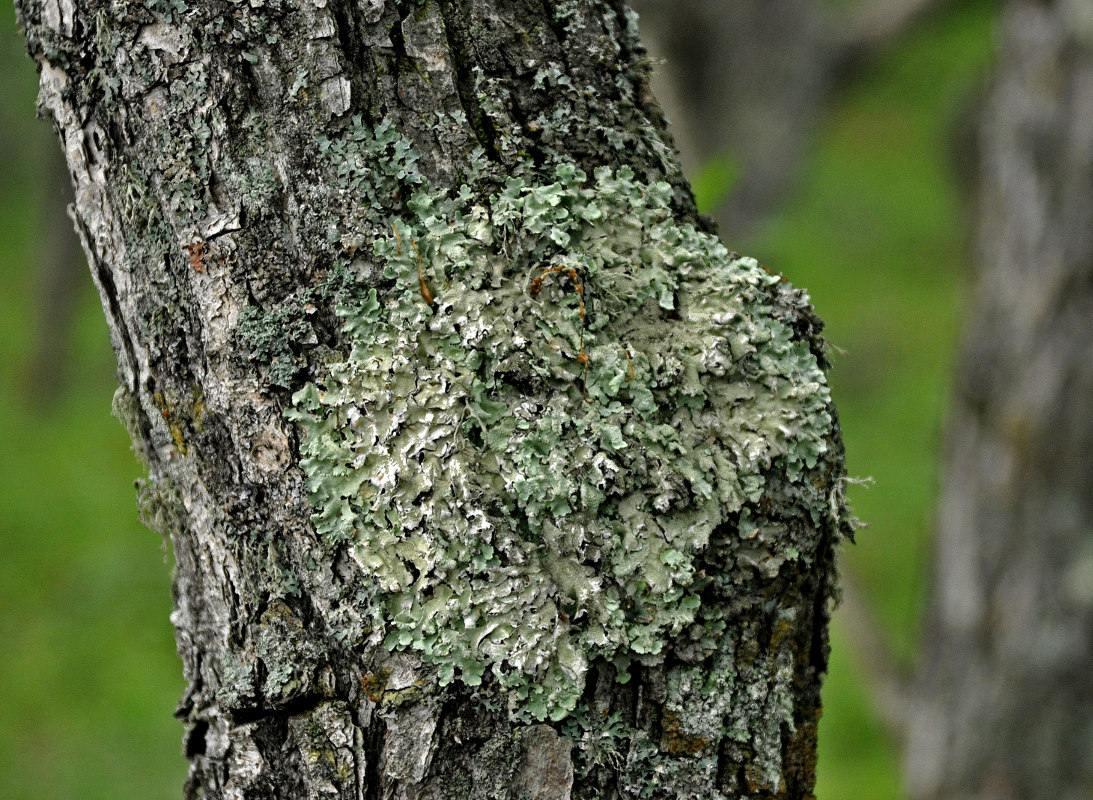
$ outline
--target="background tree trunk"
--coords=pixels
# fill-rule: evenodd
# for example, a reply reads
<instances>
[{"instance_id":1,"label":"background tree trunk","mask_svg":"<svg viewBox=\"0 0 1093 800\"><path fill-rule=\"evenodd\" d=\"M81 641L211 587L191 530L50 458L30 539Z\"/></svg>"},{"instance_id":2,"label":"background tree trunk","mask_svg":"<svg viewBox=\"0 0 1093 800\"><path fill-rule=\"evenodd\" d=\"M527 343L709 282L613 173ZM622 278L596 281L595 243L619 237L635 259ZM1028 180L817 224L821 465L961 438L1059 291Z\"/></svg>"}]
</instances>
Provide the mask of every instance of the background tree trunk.
<instances>
[{"instance_id":1,"label":"background tree trunk","mask_svg":"<svg viewBox=\"0 0 1093 800\"><path fill-rule=\"evenodd\" d=\"M657 70L660 80L654 82L656 92L669 113L686 172L691 176L716 159L729 159L735 179L727 196L711 213L728 237L754 234L757 227L780 209L797 181L823 111L830 99L841 54L837 12L811 0L738 0L729 4L718 0L682 0L668 4L654 0L638 0L634 3L651 50L666 60Z\"/></svg>"},{"instance_id":2,"label":"background tree trunk","mask_svg":"<svg viewBox=\"0 0 1093 800\"><path fill-rule=\"evenodd\" d=\"M1093 337L1093 38L1093 15L1087 2L1010 2L1004 16L1002 56L981 129L982 171L978 232L980 275L949 425L932 600L918 684L910 709L907 784L914 798L1088 798L1093 792L1093 469L1088 458L1093 449Z\"/></svg>"},{"instance_id":3,"label":"background tree trunk","mask_svg":"<svg viewBox=\"0 0 1093 800\"><path fill-rule=\"evenodd\" d=\"M139 500L144 519L170 537L177 562L174 622L189 687L179 706L191 768L187 796L409 798L809 797L814 779L815 734L837 539L846 533L841 442L823 376L823 345L806 296L702 232L648 87L633 19L620 3L517 0L203 3L25 1L18 5L41 76L40 108L55 120L76 186L74 217L102 297L120 367L116 408L149 466Z\"/></svg>"},{"instance_id":4,"label":"background tree trunk","mask_svg":"<svg viewBox=\"0 0 1093 800\"><path fill-rule=\"evenodd\" d=\"M812 0L692 0L633 0L632 5L640 14L643 35L652 55L662 59L652 84L671 121L686 175L695 176L714 165L712 174L725 173L720 180L728 189L721 198L710 198L710 213L728 238L753 236L784 207L797 185L825 113L839 89L862 71L862 65L883 52L923 18L950 4L952 0L871 0L846 6Z\"/></svg>"}]
</instances>

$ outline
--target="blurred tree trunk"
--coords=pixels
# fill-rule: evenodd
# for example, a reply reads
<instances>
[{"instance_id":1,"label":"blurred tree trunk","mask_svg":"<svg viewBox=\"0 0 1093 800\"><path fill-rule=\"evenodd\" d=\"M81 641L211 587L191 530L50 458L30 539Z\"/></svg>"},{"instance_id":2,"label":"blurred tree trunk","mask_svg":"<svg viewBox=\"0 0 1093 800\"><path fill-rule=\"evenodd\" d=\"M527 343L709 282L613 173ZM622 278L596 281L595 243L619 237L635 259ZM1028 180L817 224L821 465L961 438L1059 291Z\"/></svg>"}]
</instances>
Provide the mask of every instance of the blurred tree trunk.
<instances>
[{"instance_id":1,"label":"blurred tree trunk","mask_svg":"<svg viewBox=\"0 0 1093 800\"><path fill-rule=\"evenodd\" d=\"M685 171L692 176L714 159L728 159L731 189L712 214L729 239L747 235L779 209L792 190L816 131L817 120L830 97L841 56L834 13L814 0L685 0L669 3L658 0L636 0L644 34L651 36L650 50L666 60L658 69L661 79L655 87L666 106L679 142Z\"/></svg>"},{"instance_id":2,"label":"blurred tree trunk","mask_svg":"<svg viewBox=\"0 0 1093 800\"><path fill-rule=\"evenodd\" d=\"M28 374L28 392L38 407L48 409L67 382L72 330L81 293L87 291L84 257L66 210L72 200L72 187L63 156L55 149L50 132L42 126L41 137L45 144L42 149L47 163L41 179L46 191L39 207L39 237L36 248L37 307L42 311L36 325L35 346Z\"/></svg>"},{"instance_id":3,"label":"blurred tree trunk","mask_svg":"<svg viewBox=\"0 0 1093 800\"><path fill-rule=\"evenodd\" d=\"M1085 2L1010 2L1003 18L1001 58L981 128L982 171L978 215L979 283L966 336L948 432L932 600L917 687L912 702L905 774L913 798L1035 799L1076 800L1093 796L1093 462L1093 112L1093 7Z\"/></svg>"},{"instance_id":4,"label":"blurred tree trunk","mask_svg":"<svg viewBox=\"0 0 1093 800\"><path fill-rule=\"evenodd\" d=\"M620 3L558 0L119 2L24 0L18 6L41 77L40 110L54 117L77 188L73 214L103 300L120 366L116 408L149 466L139 497L143 517L171 539L177 562L174 625L189 687L176 712L186 724L190 798L805 798L811 795L836 541L846 533L840 436L823 375L823 344L806 296L702 231L652 98L632 16Z\"/></svg>"},{"instance_id":5,"label":"blurred tree trunk","mask_svg":"<svg viewBox=\"0 0 1093 800\"><path fill-rule=\"evenodd\" d=\"M730 241L749 235L781 209L798 181L825 111L839 86L860 72L863 64L883 51L923 17L949 4L952 0L865 0L849 9L821 0L632 0L652 54L665 61L656 68L653 85L672 122L685 173L693 176L712 162L726 162L727 191L710 212Z\"/></svg>"}]
</instances>

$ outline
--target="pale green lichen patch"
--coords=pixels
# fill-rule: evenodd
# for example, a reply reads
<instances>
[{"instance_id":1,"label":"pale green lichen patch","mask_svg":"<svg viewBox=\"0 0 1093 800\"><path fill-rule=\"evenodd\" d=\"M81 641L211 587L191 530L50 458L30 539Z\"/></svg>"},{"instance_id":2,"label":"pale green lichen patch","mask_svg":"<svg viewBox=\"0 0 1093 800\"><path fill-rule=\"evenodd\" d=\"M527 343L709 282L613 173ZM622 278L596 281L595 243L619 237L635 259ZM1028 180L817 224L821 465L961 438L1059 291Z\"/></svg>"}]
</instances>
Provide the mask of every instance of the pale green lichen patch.
<instances>
[{"instance_id":1,"label":"pale green lichen patch","mask_svg":"<svg viewBox=\"0 0 1093 800\"><path fill-rule=\"evenodd\" d=\"M323 146L346 177L357 174L346 149L382 149L393 155L383 177L360 195L376 209L392 206L388 178L413 194L373 244L380 285L338 309L352 351L294 395L289 415L304 429L301 451L317 529L332 544L348 544L361 567L382 589L383 605L374 610L390 648L411 649L438 668L440 681L478 685L487 670L520 708L536 718L562 718L575 707L591 659L653 658L694 619L702 603L695 587L697 564L715 529L761 495L770 471L796 481L826 451L831 422L826 380L814 354L773 311L772 277L753 260L732 257L717 239L673 219L668 184L642 184L628 168L599 168L592 177L573 164L560 164L553 182L536 185L511 177L500 192L481 200L467 187L449 195L432 189L414 172L412 155L382 125L377 140Z\"/></svg>"}]
</instances>

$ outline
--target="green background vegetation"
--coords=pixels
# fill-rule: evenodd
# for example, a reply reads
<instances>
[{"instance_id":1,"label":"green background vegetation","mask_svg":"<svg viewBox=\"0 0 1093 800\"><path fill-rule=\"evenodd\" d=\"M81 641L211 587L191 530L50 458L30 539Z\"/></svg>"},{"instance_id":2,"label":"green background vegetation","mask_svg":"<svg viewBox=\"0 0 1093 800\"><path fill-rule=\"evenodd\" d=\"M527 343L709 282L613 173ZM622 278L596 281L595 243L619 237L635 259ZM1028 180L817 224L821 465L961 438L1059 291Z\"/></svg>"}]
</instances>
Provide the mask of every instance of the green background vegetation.
<instances>
[{"instance_id":1,"label":"green background vegetation","mask_svg":"<svg viewBox=\"0 0 1093 800\"><path fill-rule=\"evenodd\" d=\"M180 753L181 726L170 715L184 688L170 624L170 569L161 540L138 523L132 482L140 474L121 425L110 416L114 362L97 295L85 277L66 357L49 368L63 375L63 391L45 397L33 376L35 336L50 309L39 307L35 267L42 205L47 201L40 163L54 145L46 125L33 119L35 84L32 62L25 58L10 4L0 5L0 214L0 544L0 753L0 797L17 798L178 798L186 768ZM874 488L852 490L854 509L870 526L843 556L902 663L911 666L924 595L928 531L933 517L941 423L968 279L969 195L958 189L956 162L970 173L969 154L954 154L950 142L990 67L995 3L968 0L935 17L852 82L817 128L815 148L799 192L784 214L752 241L739 241L726 231L729 247L754 255L811 292L832 343L842 349L830 377L845 429L851 474L876 478ZM852 642L837 624L821 734L819 798L899 798L897 747L870 706ZM720 194L733 171L714 166L701 182L707 198Z\"/></svg>"}]
</instances>

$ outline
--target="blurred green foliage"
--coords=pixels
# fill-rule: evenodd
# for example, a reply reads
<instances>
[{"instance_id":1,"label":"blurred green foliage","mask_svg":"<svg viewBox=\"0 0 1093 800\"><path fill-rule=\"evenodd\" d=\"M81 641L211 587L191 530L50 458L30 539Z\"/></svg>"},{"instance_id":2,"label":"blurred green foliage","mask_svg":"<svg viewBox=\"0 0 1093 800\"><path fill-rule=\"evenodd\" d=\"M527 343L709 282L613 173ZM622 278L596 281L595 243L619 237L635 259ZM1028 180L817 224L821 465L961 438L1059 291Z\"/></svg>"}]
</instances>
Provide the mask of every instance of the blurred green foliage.
<instances>
[{"instance_id":1,"label":"blurred green foliage","mask_svg":"<svg viewBox=\"0 0 1093 800\"><path fill-rule=\"evenodd\" d=\"M727 198L739 177L739 165L736 159L728 152L712 158L701 166L689 179L698 207L704 211L711 211Z\"/></svg>"},{"instance_id":2,"label":"blurred green foliage","mask_svg":"<svg viewBox=\"0 0 1093 800\"><path fill-rule=\"evenodd\" d=\"M856 514L870 525L843 554L844 570L852 573L902 666L912 667L928 571L928 534L933 523L943 415L970 275L971 193L958 190L958 174L974 181L974 152L962 152L953 145L970 137L960 126L974 125L974 105L990 72L997 2L966 0L948 5L855 80L833 106L817 134L814 155L799 194L788 210L754 241L738 242L722 231L730 247L756 255L796 285L807 287L826 326L827 340L845 352L833 353L832 390L844 430L850 474L875 479L873 488L850 487L850 498ZM817 794L820 800L851 798L890 800L899 797L899 753L871 706L853 643L843 632L836 615L830 674L825 685Z\"/></svg>"},{"instance_id":3,"label":"blurred green foliage","mask_svg":"<svg viewBox=\"0 0 1093 800\"><path fill-rule=\"evenodd\" d=\"M7 101L0 106L0 273L5 301L0 318L0 543L0 748L7 766L0 770L0 796L13 799L177 798L186 769L180 754L181 727L170 715L184 687L170 627L170 573L160 541L137 522L132 481L140 474L121 426L109 415L114 363L98 299L88 277L74 325L62 395L38 400L30 380L35 330L48 309L35 308L36 209L45 201L38 164L55 145L44 123L33 120L35 84L32 63L24 57L10 5L0 5L0 80ZM958 2L886 56L839 99L818 131L816 149L799 196L786 212L753 241L736 241L725 231L729 246L757 256L811 292L832 343L843 348L830 378L845 428L851 473L876 478L875 488L851 492L855 510L870 526L844 555L903 662L911 663L925 582L926 535L932 521L941 416L952 364L966 278L968 209L957 189L947 145L962 108L970 102L991 61L994 2ZM897 750L870 708L851 642L836 627L821 736L820 799L899 797ZM703 201L716 201L734 174L730 157L704 171L699 182Z\"/></svg>"},{"instance_id":4,"label":"blurred green foliage","mask_svg":"<svg viewBox=\"0 0 1093 800\"><path fill-rule=\"evenodd\" d=\"M79 264L82 292L64 362L46 366L65 375L60 396L40 397L32 361L41 321L54 310L37 307L39 212L51 187L43 185L44 161L59 146L48 125L34 117L36 85L33 63L25 56L11 4L0 4L0 82L5 102L0 104L0 276L3 300L0 321L0 644L0 796L9 800L78 800L180 797L186 766L181 754L181 726L171 715L184 687L168 616L171 610L170 575L161 540L137 521L133 483L140 471L122 427L110 414L115 363L102 310L85 266Z\"/></svg>"}]
</instances>

